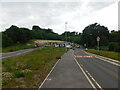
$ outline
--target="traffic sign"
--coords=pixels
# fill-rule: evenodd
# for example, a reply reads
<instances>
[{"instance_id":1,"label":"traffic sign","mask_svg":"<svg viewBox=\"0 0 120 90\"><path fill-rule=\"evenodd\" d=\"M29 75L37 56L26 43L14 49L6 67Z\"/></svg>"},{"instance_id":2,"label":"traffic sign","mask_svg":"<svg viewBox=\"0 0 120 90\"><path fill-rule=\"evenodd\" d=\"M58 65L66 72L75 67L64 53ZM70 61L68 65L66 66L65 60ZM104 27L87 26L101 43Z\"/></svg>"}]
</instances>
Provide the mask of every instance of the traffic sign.
<instances>
[{"instance_id":1,"label":"traffic sign","mask_svg":"<svg viewBox=\"0 0 120 90\"><path fill-rule=\"evenodd\" d=\"M98 40L96 41L100 41L100 37L98 35L96 39Z\"/></svg>"}]
</instances>

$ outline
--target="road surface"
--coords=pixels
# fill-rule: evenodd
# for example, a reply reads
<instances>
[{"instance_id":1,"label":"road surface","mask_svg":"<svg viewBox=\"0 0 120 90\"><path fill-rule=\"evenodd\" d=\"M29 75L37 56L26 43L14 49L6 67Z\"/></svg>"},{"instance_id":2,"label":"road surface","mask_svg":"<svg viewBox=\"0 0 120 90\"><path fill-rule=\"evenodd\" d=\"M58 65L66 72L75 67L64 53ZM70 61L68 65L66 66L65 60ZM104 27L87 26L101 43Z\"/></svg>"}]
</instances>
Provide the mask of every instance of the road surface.
<instances>
[{"instance_id":1,"label":"road surface","mask_svg":"<svg viewBox=\"0 0 120 90\"><path fill-rule=\"evenodd\" d=\"M82 65L85 70L87 70L90 74L97 82L102 88L118 88L119 86L120 79L119 77L119 73L120 67L117 66L112 64L96 58L94 57L86 58L88 57L79 57L80 56L87 56L89 55L85 53L80 49L76 49L74 53L76 55L74 56L79 56L75 58L81 66Z\"/></svg>"},{"instance_id":2,"label":"road surface","mask_svg":"<svg viewBox=\"0 0 120 90\"><path fill-rule=\"evenodd\" d=\"M3 59L12 57L22 55L33 51L34 50L39 49L37 48L30 48L32 49L28 49L20 50L12 52L4 53L0 53L0 55L3 57L0 57L0 60L2 58Z\"/></svg>"},{"instance_id":3,"label":"road surface","mask_svg":"<svg viewBox=\"0 0 120 90\"><path fill-rule=\"evenodd\" d=\"M71 50L63 56L62 57L61 61L60 59L59 61L51 73L47 78L41 88L92 88L92 87L88 81L87 79L79 68L73 57L73 51Z\"/></svg>"},{"instance_id":4,"label":"road surface","mask_svg":"<svg viewBox=\"0 0 120 90\"><path fill-rule=\"evenodd\" d=\"M104 61L96 58L97 57L91 56L89 55L84 52L80 49L76 49L75 51L71 50L67 53L63 55L61 59L57 62L51 71L40 86L39 89L46 88L78 88L80 89L87 88L91 89L90 88L96 89L95 88L102 90L106 89L107 88L113 88L110 90L119 90L119 83L118 83L120 80L118 75L119 67L110 63Z\"/></svg>"}]
</instances>

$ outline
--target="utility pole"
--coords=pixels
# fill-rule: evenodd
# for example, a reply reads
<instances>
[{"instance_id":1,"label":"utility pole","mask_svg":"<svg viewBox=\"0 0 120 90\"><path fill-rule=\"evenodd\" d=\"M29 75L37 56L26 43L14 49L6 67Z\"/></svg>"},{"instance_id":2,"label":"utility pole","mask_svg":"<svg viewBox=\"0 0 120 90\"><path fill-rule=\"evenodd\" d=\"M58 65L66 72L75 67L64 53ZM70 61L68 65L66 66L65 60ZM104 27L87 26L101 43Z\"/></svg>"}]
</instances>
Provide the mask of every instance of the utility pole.
<instances>
[{"instance_id":1,"label":"utility pole","mask_svg":"<svg viewBox=\"0 0 120 90\"><path fill-rule=\"evenodd\" d=\"M67 45L67 23L69 22L65 22L65 30L66 34L65 32L66 40L66 47ZM66 48L66 53L67 51L67 46Z\"/></svg>"}]
</instances>

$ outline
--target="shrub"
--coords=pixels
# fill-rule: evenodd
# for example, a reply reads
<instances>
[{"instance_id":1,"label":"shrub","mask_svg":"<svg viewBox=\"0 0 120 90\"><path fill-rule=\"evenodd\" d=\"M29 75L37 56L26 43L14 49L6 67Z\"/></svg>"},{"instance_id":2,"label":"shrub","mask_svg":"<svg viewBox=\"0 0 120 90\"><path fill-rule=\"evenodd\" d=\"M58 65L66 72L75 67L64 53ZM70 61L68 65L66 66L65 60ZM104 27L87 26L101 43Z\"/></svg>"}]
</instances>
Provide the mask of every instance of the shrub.
<instances>
[{"instance_id":1,"label":"shrub","mask_svg":"<svg viewBox=\"0 0 120 90\"><path fill-rule=\"evenodd\" d=\"M5 47L13 45L13 40L5 34L2 33L2 47Z\"/></svg>"},{"instance_id":2,"label":"shrub","mask_svg":"<svg viewBox=\"0 0 120 90\"><path fill-rule=\"evenodd\" d=\"M102 46L101 45L100 50L108 50L108 46Z\"/></svg>"},{"instance_id":3,"label":"shrub","mask_svg":"<svg viewBox=\"0 0 120 90\"><path fill-rule=\"evenodd\" d=\"M110 42L108 47L109 49L109 51L118 51L119 53L120 49L119 43L115 42Z\"/></svg>"}]
</instances>

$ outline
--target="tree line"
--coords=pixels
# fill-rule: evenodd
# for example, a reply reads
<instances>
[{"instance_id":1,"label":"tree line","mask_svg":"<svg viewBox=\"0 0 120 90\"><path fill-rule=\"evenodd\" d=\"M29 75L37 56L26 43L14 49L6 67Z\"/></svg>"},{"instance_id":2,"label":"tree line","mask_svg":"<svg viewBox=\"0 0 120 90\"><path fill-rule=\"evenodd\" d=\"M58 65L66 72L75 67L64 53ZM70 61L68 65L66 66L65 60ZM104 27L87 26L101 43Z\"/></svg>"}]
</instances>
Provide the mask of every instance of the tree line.
<instances>
[{"instance_id":1,"label":"tree line","mask_svg":"<svg viewBox=\"0 0 120 90\"><path fill-rule=\"evenodd\" d=\"M42 28L40 28L40 27L36 25L32 26L32 28L31 30L27 28L20 28L14 25L13 24L10 28L6 29L3 33L2 31L2 46L5 47L12 45L21 43L25 43L32 39L36 39L51 40L59 40L66 41L66 40L69 42L76 43L82 45L87 48L97 48L97 41L96 39L99 35L100 39L100 49L105 50L116 51L120 51L120 40L119 35L120 37L120 31L114 31L116 30L109 31L108 28L97 23L93 23L95 24L91 24L84 28L84 30L80 33L74 31L72 32L68 31L63 33L59 35L58 33L53 32L53 30L49 28L48 29ZM67 35L67 39L66 38Z\"/></svg>"},{"instance_id":2,"label":"tree line","mask_svg":"<svg viewBox=\"0 0 120 90\"><path fill-rule=\"evenodd\" d=\"M12 45L21 43L25 43L32 39L36 39L47 40L59 40L66 41L66 37L65 34L67 33L67 38L68 42L70 37L70 42L78 43L79 36L77 32L65 32L64 33L60 35L57 33L53 32L53 30L49 28L48 29L42 28L38 27L40 26L35 25L31 28L33 29L31 30L27 28L20 28L14 25L11 26L11 27L7 29L3 32L2 33L2 45L3 47L7 47Z\"/></svg>"},{"instance_id":3,"label":"tree line","mask_svg":"<svg viewBox=\"0 0 120 90\"><path fill-rule=\"evenodd\" d=\"M100 38L100 42L99 40L100 45L100 49L105 50L116 51L120 51L120 40L119 35L120 37L120 31L114 31L116 30L109 31L108 28L97 23L93 23L95 24L91 24L84 28L83 32L82 33L81 41L80 43L84 46L88 48L97 48L97 42L96 38L99 36Z\"/></svg>"}]
</instances>

